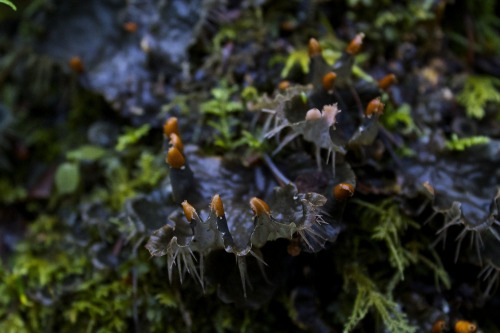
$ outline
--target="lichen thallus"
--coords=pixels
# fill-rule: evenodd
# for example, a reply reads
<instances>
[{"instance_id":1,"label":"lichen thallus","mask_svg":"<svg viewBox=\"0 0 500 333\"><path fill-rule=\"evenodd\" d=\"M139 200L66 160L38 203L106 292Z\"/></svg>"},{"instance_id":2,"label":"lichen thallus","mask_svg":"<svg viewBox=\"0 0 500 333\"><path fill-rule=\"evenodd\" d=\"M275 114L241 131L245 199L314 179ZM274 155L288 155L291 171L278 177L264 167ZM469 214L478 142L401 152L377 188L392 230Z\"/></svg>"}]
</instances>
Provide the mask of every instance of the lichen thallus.
<instances>
[{"instance_id":1,"label":"lichen thallus","mask_svg":"<svg viewBox=\"0 0 500 333\"><path fill-rule=\"evenodd\" d=\"M500 238L500 188L498 188L496 193L491 201L489 209L484 219L469 219L464 216L462 209L462 203L455 201L448 206L439 201L444 199L442 194L436 192L435 188L428 182L424 182L423 186L425 193L429 198L434 211L427 220L426 223L432 220L438 214L442 214L444 218L443 226L435 232L438 236L432 245L433 247L441 241L445 247L448 232L451 227L458 226L462 228L456 239L455 261L458 261L463 241L469 236L470 242L470 248L474 248L476 253L477 259L482 269L478 276L485 281L488 280L486 287L483 294L489 295L494 285L498 283L500 276L500 254L499 250Z\"/></svg>"},{"instance_id":2,"label":"lichen thallus","mask_svg":"<svg viewBox=\"0 0 500 333\"><path fill-rule=\"evenodd\" d=\"M328 198L322 194L311 192L301 193L293 183L289 182L275 189L268 203L259 197L251 197L249 201L250 214L228 219L224 199L231 207L237 198L223 198L218 194L213 195L207 210L202 208L199 213L195 206L202 206L204 194L199 192L197 183L204 180L198 179L189 166L188 159L184 154L182 141L178 129L176 118L170 118L164 124L164 134L169 144L166 161L169 166L173 201L183 207L183 217L177 212L170 216L170 223L153 232L146 246L152 256L167 256L169 276L171 280L175 263L181 280L186 272L193 275L204 288L204 258L212 251L221 249L235 255L243 289L243 294L246 296L249 279L246 269L246 256L250 255L257 260L264 275L265 260L260 250L268 241L284 238L296 241L298 236L308 251L316 252L324 248L326 242L334 240L338 233L330 215L324 208ZM331 193L332 201L338 195L337 204L338 208L345 205L345 200L353 194L355 183L345 183L341 189L337 188ZM244 219L248 219L253 222L249 224ZM233 225L240 222L242 227Z\"/></svg>"},{"instance_id":3,"label":"lichen thallus","mask_svg":"<svg viewBox=\"0 0 500 333\"><path fill-rule=\"evenodd\" d=\"M212 194L212 198L208 199L202 189L204 179L199 179L198 170L193 171L189 163L190 156L185 153L176 117L169 118L162 129L169 145L166 160L170 170L169 174L173 201L183 207L183 214L175 211L169 218L169 223L153 232L146 246L152 256L167 256L169 276L171 280L174 263L181 279L186 272L193 275L204 288L204 258L214 250L222 250L235 255L242 285L243 295L247 295L247 286L251 286L246 268L248 255L255 258L264 275L265 260L260 249L268 242L281 238L289 239L288 253L295 256L302 250L313 252L321 251L328 242L333 242L342 228L340 220L347 201L353 194L356 186L356 176L344 158L339 161L334 158L337 153L344 155L348 149L369 145L375 140L380 128L378 119L385 108L379 97L370 101L353 131L348 133L339 141L336 134L337 115L341 112L337 104L347 105L336 89L353 88L351 76L355 53L359 52L363 36L359 34L345 49L342 56L333 67L327 64L321 54L319 43L314 39L309 40L310 70L310 79L313 89L296 85L280 85L281 92L272 103L275 108L262 109L269 115L263 127L264 138L275 137L279 142L272 155L278 154L288 143L299 137L313 144L318 171L322 169L321 149L327 150L332 169L327 193L301 192L274 164L270 155L263 154L262 159L280 184L268 198L248 197L248 210L234 212L236 206L242 206L234 196L224 196L223 189ZM379 94L396 80L391 76L378 82L371 94ZM354 90L352 95L361 110L361 102ZM286 133L283 139L279 138L281 133ZM316 106L322 106L320 111Z\"/></svg>"}]
</instances>

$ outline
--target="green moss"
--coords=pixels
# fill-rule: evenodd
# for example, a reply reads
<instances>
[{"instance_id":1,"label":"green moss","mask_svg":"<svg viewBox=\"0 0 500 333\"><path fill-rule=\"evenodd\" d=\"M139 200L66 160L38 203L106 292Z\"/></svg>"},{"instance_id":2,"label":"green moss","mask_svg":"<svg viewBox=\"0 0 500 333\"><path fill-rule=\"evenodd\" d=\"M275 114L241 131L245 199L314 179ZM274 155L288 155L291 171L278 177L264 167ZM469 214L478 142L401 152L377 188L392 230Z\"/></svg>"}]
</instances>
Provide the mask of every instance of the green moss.
<instances>
[{"instance_id":1,"label":"green moss","mask_svg":"<svg viewBox=\"0 0 500 333\"><path fill-rule=\"evenodd\" d=\"M486 144L490 142L490 138L483 136L478 136L463 138L458 138L457 134L452 134L450 140L445 141L446 148L450 150L461 151L473 146Z\"/></svg>"},{"instance_id":2,"label":"green moss","mask_svg":"<svg viewBox=\"0 0 500 333\"><path fill-rule=\"evenodd\" d=\"M498 54L500 47L500 38L497 31L500 27L500 20L496 12L497 0L485 0L480 2L470 1L464 1L465 9L470 17L474 19L468 21L465 25L461 24L454 29L448 32L449 39L461 46L465 51L470 53L471 51L489 54Z\"/></svg>"},{"instance_id":3,"label":"green moss","mask_svg":"<svg viewBox=\"0 0 500 333\"><path fill-rule=\"evenodd\" d=\"M0 203L7 204L11 204L18 201L25 199L27 195L27 192L25 188L21 186L17 186L11 183L10 179L0 178L0 192L2 195L0 199Z\"/></svg>"},{"instance_id":4,"label":"green moss","mask_svg":"<svg viewBox=\"0 0 500 333\"><path fill-rule=\"evenodd\" d=\"M467 115L472 118L481 119L485 116L485 108L488 103L500 103L500 79L494 77L481 75L472 75L467 77L462 91L457 96L457 101L466 108Z\"/></svg>"},{"instance_id":5,"label":"green moss","mask_svg":"<svg viewBox=\"0 0 500 333\"><path fill-rule=\"evenodd\" d=\"M381 293L374 282L366 275L362 271L359 266L353 265L344 270L344 289L348 291L351 284L355 286L357 293L354 301L352 313L344 327L343 333L351 332L362 319L367 315L370 310L374 310L382 321L387 331L395 333L398 332L412 333L417 331L416 327L410 325L406 316L400 309L399 304L392 299L391 296Z\"/></svg>"},{"instance_id":6,"label":"green moss","mask_svg":"<svg viewBox=\"0 0 500 333\"><path fill-rule=\"evenodd\" d=\"M351 260L347 262L347 268L342 268L344 280L344 296L348 299L354 298L349 317L346 321L343 332L351 332L367 315L374 315L378 320L380 326L391 332L414 332L418 329L409 323L406 314L402 312L400 305L395 298L397 288L403 281L405 276L409 275L415 278L415 272L419 271L434 275L436 287L443 286L450 289L451 282L436 252L427 245L424 240L420 241L418 232L420 228L417 223L402 213L397 202L391 199L375 203L370 203L358 200L352 200L358 206L361 223L353 238L355 263ZM411 241L404 242L403 238L410 228L413 236ZM372 250L367 250L367 246L363 246L368 240L374 241ZM356 291L356 295L352 296L352 286ZM385 263L388 256L389 267ZM390 266L396 271L390 271ZM376 266L378 270L371 270ZM379 259L384 257L384 262Z\"/></svg>"},{"instance_id":7,"label":"green moss","mask_svg":"<svg viewBox=\"0 0 500 333\"><path fill-rule=\"evenodd\" d=\"M234 96L238 89L238 86L228 86L224 83L219 87L211 90L211 94L213 98L201 104L200 109L202 113L214 117L206 123L218 132L216 133L214 144L224 150L232 150L242 144L236 141L238 132L237 128L240 124L240 122L234 114L242 112L244 109L242 102L234 98Z\"/></svg>"},{"instance_id":8,"label":"green moss","mask_svg":"<svg viewBox=\"0 0 500 333\"><path fill-rule=\"evenodd\" d=\"M396 109L391 103L387 103L385 108L383 117L381 117L381 121L387 129L400 133L405 134L418 133L419 131L417 127L414 122L413 118L411 114L411 108L409 104L403 104Z\"/></svg>"},{"instance_id":9,"label":"green moss","mask_svg":"<svg viewBox=\"0 0 500 333\"><path fill-rule=\"evenodd\" d=\"M379 241L383 241L386 245L389 252L389 261L392 267L396 268L402 279L403 278L405 269L412 263L415 263L417 259L412 252L403 247L400 238L406 231L410 227L415 229L419 229L419 225L399 211L399 207L391 200L386 200L377 205L361 201L355 201L361 206L367 208L361 214L362 221L369 221L372 235L372 239Z\"/></svg>"},{"instance_id":10,"label":"green moss","mask_svg":"<svg viewBox=\"0 0 500 333\"><path fill-rule=\"evenodd\" d=\"M295 66L299 66L303 74L307 74L309 71L309 56L307 48L300 48L291 52L286 59L284 67L281 73L281 78L287 78L291 71Z\"/></svg>"},{"instance_id":11,"label":"green moss","mask_svg":"<svg viewBox=\"0 0 500 333\"><path fill-rule=\"evenodd\" d=\"M123 151L128 147L136 143L149 132L150 128L151 128L149 124L145 124L137 128L127 128L124 134L118 137L118 142L115 148L119 152Z\"/></svg>"}]
</instances>

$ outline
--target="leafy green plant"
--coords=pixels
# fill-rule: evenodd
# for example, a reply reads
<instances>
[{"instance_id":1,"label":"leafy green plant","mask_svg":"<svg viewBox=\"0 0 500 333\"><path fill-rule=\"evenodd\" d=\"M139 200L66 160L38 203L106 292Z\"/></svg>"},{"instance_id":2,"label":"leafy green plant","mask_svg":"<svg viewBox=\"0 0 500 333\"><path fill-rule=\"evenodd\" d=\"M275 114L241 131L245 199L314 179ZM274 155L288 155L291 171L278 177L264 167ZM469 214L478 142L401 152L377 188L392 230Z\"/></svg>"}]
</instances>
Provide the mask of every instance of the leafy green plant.
<instances>
[{"instance_id":1,"label":"leafy green plant","mask_svg":"<svg viewBox=\"0 0 500 333\"><path fill-rule=\"evenodd\" d=\"M309 56L307 48L301 48L291 52L286 59L284 67L281 73L281 78L286 78L290 73L293 67L297 65L300 66L302 72L305 74L309 72Z\"/></svg>"},{"instance_id":2,"label":"leafy green plant","mask_svg":"<svg viewBox=\"0 0 500 333\"><path fill-rule=\"evenodd\" d=\"M13 203L16 201L25 199L27 195L26 189L20 186L13 185L8 179L2 178L0 180L0 193L2 193L2 197L0 199L0 203L9 204Z\"/></svg>"},{"instance_id":3,"label":"leafy green plant","mask_svg":"<svg viewBox=\"0 0 500 333\"><path fill-rule=\"evenodd\" d=\"M485 136L476 136L463 138L459 138L455 133L452 133L450 140L445 141L446 148L450 150L462 151L472 146L486 144L490 142L489 138Z\"/></svg>"},{"instance_id":4,"label":"leafy green plant","mask_svg":"<svg viewBox=\"0 0 500 333\"><path fill-rule=\"evenodd\" d=\"M211 92L213 99L202 103L200 107L203 114L215 116L215 120L209 120L208 124L218 132L214 144L226 150L231 150L242 144L235 140L237 132L236 133L235 127L240 123L233 114L242 112L244 108L242 102L238 100L232 100L232 96L239 89L235 86L229 87L224 84L219 87L212 89Z\"/></svg>"},{"instance_id":5,"label":"leafy green plant","mask_svg":"<svg viewBox=\"0 0 500 333\"><path fill-rule=\"evenodd\" d=\"M411 266L422 262L432 270L436 277L436 281L442 283L445 287L449 288L450 282L438 258L433 250L428 249L435 261L428 258L421 253L423 249L412 242L404 244L401 241L402 235L410 228L416 231L420 229L420 225L410 218L401 212L398 204L392 200L384 200L378 204L374 204L358 200L352 200L362 208L361 219L363 222L363 228L370 232L372 240L383 241L389 250L389 262L391 266L397 269L397 276L403 280L405 270Z\"/></svg>"},{"instance_id":6,"label":"leafy green plant","mask_svg":"<svg viewBox=\"0 0 500 333\"><path fill-rule=\"evenodd\" d=\"M10 1L8 0L0 0L0 3L6 4L6 5L10 6L13 10L17 10L16 6Z\"/></svg>"},{"instance_id":7,"label":"leafy green plant","mask_svg":"<svg viewBox=\"0 0 500 333\"><path fill-rule=\"evenodd\" d=\"M368 262L363 258L343 271L344 279L344 289L346 293L350 292L350 286L354 285L357 293L353 304L351 313L344 327L344 333L352 331L359 322L373 310L376 317L380 319L383 326L390 332L415 332L416 328L410 325L405 314L401 312L399 304L393 298L393 292L396 286L404 277L404 273L412 267L419 267L424 266L434 274L436 286L442 285L446 288L450 287L451 283L447 273L444 269L438 256L433 249L429 249L427 245L414 241L403 243L401 239L406 230L411 227L415 231L420 228L418 224L401 212L398 204L391 200L385 200L377 204L370 203L358 200L353 200L361 209L362 229L368 232L369 237L375 241L384 243L388 250L389 262L392 267L396 269L396 273L384 272L377 273L389 274L393 277L386 283L386 291L382 292L378 282L373 279L375 275L366 268L374 264L378 266L376 262ZM431 253L431 258L423 254L424 250ZM358 236L356 242L361 240L362 236Z\"/></svg>"},{"instance_id":8,"label":"leafy green plant","mask_svg":"<svg viewBox=\"0 0 500 333\"><path fill-rule=\"evenodd\" d=\"M393 131L397 131L403 134L409 134L417 132L418 133L419 131L413 120L411 113L411 107L407 104L403 104L396 109L391 103L387 103L384 111L384 115L381 119L381 121L387 129Z\"/></svg>"},{"instance_id":9,"label":"leafy green plant","mask_svg":"<svg viewBox=\"0 0 500 333\"><path fill-rule=\"evenodd\" d=\"M105 188L98 186L94 188L90 195L93 200L101 200L108 203L115 210L121 209L126 200L136 195L141 191L150 189L157 184L166 174L166 170L163 166L163 158L146 150L137 150L137 143L150 129L150 125L144 125L136 129L130 128L119 138L115 149L107 149L99 146L86 144L66 153L67 162L62 163L56 173L55 182L59 194L69 194L75 192L80 181L80 164L92 163L100 167L105 177Z\"/></svg>"},{"instance_id":10,"label":"leafy green plant","mask_svg":"<svg viewBox=\"0 0 500 333\"><path fill-rule=\"evenodd\" d=\"M467 77L462 91L457 96L457 101L466 108L467 115L472 118L481 119L485 116L485 107L488 102L499 104L500 102L500 79L491 76L481 75L472 75Z\"/></svg>"},{"instance_id":11,"label":"leafy green plant","mask_svg":"<svg viewBox=\"0 0 500 333\"><path fill-rule=\"evenodd\" d=\"M118 139L118 142L116 146L116 150L118 151L122 151L126 149L127 147L136 143L144 136L149 132L150 128L151 128L149 124L145 124L137 128L130 128L126 129L125 133L121 135Z\"/></svg>"},{"instance_id":12,"label":"leafy green plant","mask_svg":"<svg viewBox=\"0 0 500 333\"><path fill-rule=\"evenodd\" d=\"M500 47L500 39L498 34L498 30L500 27L500 20L496 12L497 0L485 0L480 2L470 1L464 1L465 9L467 12L469 17L474 19L469 20L471 26L465 25L467 30L461 30L465 27L459 27L447 32L449 38L469 51L481 52L493 54L498 54ZM474 43L471 43L471 36L474 41Z\"/></svg>"},{"instance_id":13,"label":"leafy green plant","mask_svg":"<svg viewBox=\"0 0 500 333\"><path fill-rule=\"evenodd\" d=\"M80 174L79 169L77 164L68 162L65 162L60 165L57 170L55 176L55 183L58 194L62 195L69 194L75 192L80 182Z\"/></svg>"}]
</instances>

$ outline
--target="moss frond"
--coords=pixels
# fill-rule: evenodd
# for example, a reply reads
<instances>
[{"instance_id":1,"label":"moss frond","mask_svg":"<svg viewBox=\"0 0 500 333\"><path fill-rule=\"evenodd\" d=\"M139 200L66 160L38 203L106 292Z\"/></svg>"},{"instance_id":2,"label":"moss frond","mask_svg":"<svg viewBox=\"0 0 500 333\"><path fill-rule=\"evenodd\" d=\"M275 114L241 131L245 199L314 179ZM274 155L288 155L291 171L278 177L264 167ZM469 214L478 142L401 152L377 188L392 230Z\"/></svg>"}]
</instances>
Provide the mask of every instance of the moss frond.
<instances>
[{"instance_id":1,"label":"moss frond","mask_svg":"<svg viewBox=\"0 0 500 333\"><path fill-rule=\"evenodd\" d=\"M466 112L469 117L478 119L482 119L485 114L485 107L488 102L500 103L500 93L499 89L500 85L500 79L489 76L481 75L471 75L466 79L463 90L457 96L457 101L466 108Z\"/></svg>"},{"instance_id":2,"label":"moss frond","mask_svg":"<svg viewBox=\"0 0 500 333\"><path fill-rule=\"evenodd\" d=\"M390 295L386 295L379 291L375 283L368 277L364 274L359 266L354 265L345 270L344 277L345 284L343 289L349 289L350 284L353 283L358 291L354 303L352 313L344 327L343 333L351 332L356 326L371 310L375 310L389 332L410 333L416 332L416 327L410 325L405 314L400 311L398 303L393 300Z\"/></svg>"},{"instance_id":3,"label":"moss frond","mask_svg":"<svg viewBox=\"0 0 500 333\"><path fill-rule=\"evenodd\" d=\"M419 130L415 123L411 114L411 108L409 104L402 104L399 108L394 108L392 104L388 103L384 111L384 117L380 118L382 122L386 128L393 131L397 131L404 134L418 133Z\"/></svg>"},{"instance_id":4,"label":"moss frond","mask_svg":"<svg viewBox=\"0 0 500 333\"><path fill-rule=\"evenodd\" d=\"M404 233L410 226L419 230L419 225L411 219L400 212L397 204L391 200L385 200L379 206L358 200L356 203L363 207L368 208L362 212L362 220L367 221L378 221L371 230L372 234L371 239L383 241L389 250L389 261L391 265L397 269L403 280L405 268L411 264L417 262L417 256L401 245L400 235Z\"/></svg>"},{"instance_id":5,"label":"moss frond","mask_svg":"<svg viewBox=\"0 0 500 333\"><path fill-rule=\"evenodd\" d=\"M462 138L458 138L457 134L452 134L450 140L447 140L445 144L447 149L452 150L458 151L462 151L469 147L477 145L486 144L490 142L489 138L485 136L477 136Z\"/></svg>"},{"instance_id":6,"label":"moss frond","mask_svg":"<svg viewBox=\"0 0 500 333\"><path fill-rule=\"evenodd\" d=\"M124 134L123 134L118 138L118 142L115 148L119 152L123 151L130 146L136 143L143 137L148 133L151 128L150 124L145 124L137 128L127 128Z\"/></svg>"},{"instance_id":7,"label":"moss frond","mask_svg":"<svg viewBox=\"0 0 500 333\"><path fill-rule=\"evenodd\" d=\"M286 78L290 73L293 67L298 64L305 75L309 72L309 55L307 49L303 48L304 49L298 49L290 53L286 60L285 65L281 73L281 78Z\"/></svg>"}]
</instances>

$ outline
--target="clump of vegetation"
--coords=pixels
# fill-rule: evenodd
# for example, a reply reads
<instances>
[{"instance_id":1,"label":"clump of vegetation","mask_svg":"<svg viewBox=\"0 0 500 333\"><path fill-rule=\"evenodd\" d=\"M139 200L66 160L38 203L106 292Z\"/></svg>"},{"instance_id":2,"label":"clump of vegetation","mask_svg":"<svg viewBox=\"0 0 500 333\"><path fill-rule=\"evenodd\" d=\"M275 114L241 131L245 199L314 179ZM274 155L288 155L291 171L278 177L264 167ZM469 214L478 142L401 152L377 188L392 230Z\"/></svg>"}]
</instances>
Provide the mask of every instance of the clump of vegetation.
<instances>
[{"instance_id":1,"label":"clump of vegetation","mask_svg":"<svg viewBox=\"0 0 500 333\"><path fill-rule=\"evenodd\" d=\"M456 134L452 134L451 139L445 142L447 149L451 150L462 151L472 146L486 144L490 142L489 138L485 136L478 136L463 138L459 138Z\"/></svg>"},{"instance_id":2,"label":"clump of vegetation","mask_svg":"<svg viewBox=\"0 0 500 333\"><path fill-rule=\"evenodd\" d=\"M467 115L472 118L481 119L485 116L485 109L488 103L493 103L500 106L500 79L490 76L469 75L466 80L463 89L457 96L457 101L466 108Z\"/></svg>"},{"instance_id":3,"label":"clump of vegetation","mask_svg":"<svg viewBox=\"0 0 500 333\"><path fill-rule=\"evenodd\" d=\"M411 333L416 332L418 328L411 325L408 321L407 317L399 308L398 303L393 300L390 294L384 294L378 290L374 282L364 275L359 267L352 266L345 269L344 277L345 283L344 287L347 291L352 283L357 291L353 306L352 313L344 327L344 333L351 332L362 319L367 315L370 310L375 310L384 324L385 328L391 332L404 332Z\"/></svg>"},{"instance_id":4,"label":"clump of vegetation","mask_svg":"<svg viewBox=\"0 0 500 333\"><path fill-rule=\"evenodd\" d=\"M377 250L387 253L389 265L396 271L382 270L373 273L368 267L382 266L381 262L363 256L364 250L360 248L355 249L355 263L350 265L344 271L344 288L347 294L352 295L349 287L353 285L356 291L356 295L349 318L344 327L345 332L351 332L364 317L371 313L381 319L380 325L392 332L416 332L418 328L409 323L407 316L402 311L397 299L395 299L397 285L405 280L405 275L423 265L433 274L436 286L442 285L448 290L451 286L450 279L435 251L427 246L412 242L403 242L402 240L409 228L413 233L420 229L420 225L401 212L398 204L391 200L385 200L377 204L373 204L358 200L353 200L360 211L361 224L358 233L352 242L357 245L367 236L376 241L385 244L387 251ZM382 278L385 283L370 277L374 276L390 276ZM386 288L385 293L381 291L383 284ZM363 232L368 233L363 237Z\"/></svg>"},{"instance_id":5,"label":"clump of vegetation","mask_svg":"<svg viewBox=\"0 0 500 333\"><path fill-rule=\"evenodd\" d=\"M200 107L202 114L215 116L215 120L208 120L207 124L214 128L217 132L214 143L217 146L225 150L232 150L244 143L242 141L237 139L238 130L235 127L240 124L234 114L235 113L239 113L243 111L243 105L241 101L233 99L233 95L237 91L237 87L233 87L221 86L222 87L212 89L211 91L212 99L201 104Z\"/></svg>"}]
</instances>

